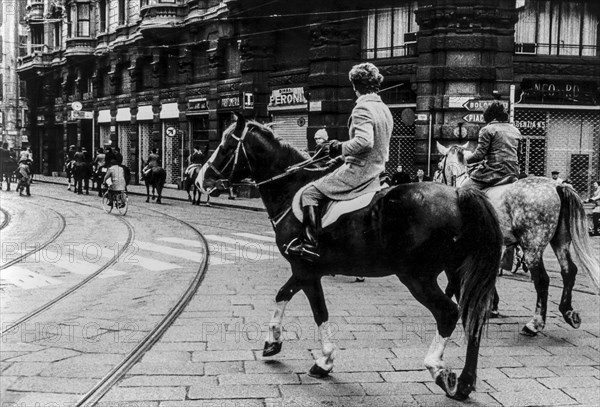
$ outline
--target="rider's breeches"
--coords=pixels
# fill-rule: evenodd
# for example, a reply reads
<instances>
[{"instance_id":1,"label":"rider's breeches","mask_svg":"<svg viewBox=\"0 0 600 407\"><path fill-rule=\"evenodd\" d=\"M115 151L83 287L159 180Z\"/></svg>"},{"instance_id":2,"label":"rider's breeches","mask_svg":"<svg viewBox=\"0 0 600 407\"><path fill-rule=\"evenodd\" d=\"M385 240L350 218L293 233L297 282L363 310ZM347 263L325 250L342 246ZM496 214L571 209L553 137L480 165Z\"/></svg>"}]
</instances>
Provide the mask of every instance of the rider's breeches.
<instances>
[{"instance_id":1,"label":"rider's breeches","mask_svg":"<svg viewBox=\"0 0 600 407\"><path fill-rule=\"evenodd\" d=\"M593 231L596 235L600 234L600 213L592 213Z\"/></svg>"},{"instance_id":2,"label":"rider's breeches","mask_svg":"<svg viewBox=\"0 0 600 407\"><path fill-rule=\"evenodd\" d=\"M318 206L322 200L327 197L313 185L310 185L302 192L301 197L301 207L312 206Z\"/></svg>"}]
</instances>

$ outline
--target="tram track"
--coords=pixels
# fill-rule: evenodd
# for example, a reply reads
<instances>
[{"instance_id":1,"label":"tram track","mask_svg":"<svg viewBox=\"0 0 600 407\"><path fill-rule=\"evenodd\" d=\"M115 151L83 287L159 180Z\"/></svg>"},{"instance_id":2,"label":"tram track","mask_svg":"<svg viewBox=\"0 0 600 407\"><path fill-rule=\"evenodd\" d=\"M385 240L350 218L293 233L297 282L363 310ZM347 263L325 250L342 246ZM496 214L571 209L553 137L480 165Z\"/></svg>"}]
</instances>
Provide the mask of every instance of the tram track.
<instances>
[{"instance_id":1,"label":"tram track","mask_svg":"<svg viewBox=\"0 0 600 407\"><path fill-rule=\"evenodd\" d=\"M4 327L0 333L0 337L10 332L20 325L26 322L51 308L56 304L83 287L98 276L107 269L116 263L119 259L129 248L135 236L135 232L132 225L124 219L120 218L118 219L124 223L128 230L128 237L126 242L110 260L104 264L97 270L78 283L24 316ZM51 243L64 231L66 224L64 216L53 210L57 214L60 216L63 222L60 233L55 234L56 236L45 244L41 246L34 251L20 257L19 261L42 249ZM47 196L42 196L46 198L92 207L93 206L78 202L72 201L64 199ZM0 269L7 268L16 262L11 262L4 265Z\"/></svg>"},{"instance_id":2,"label":"tram track","mask_svg":"<svg viewBox=\"0 0 600 407\"><path fill-rule=\"evenodd\" d=\"M91 407L97 404L127 373L152 347L162 336L182 312L200 287L208 269L209 251L208 243L205 237L191 224L175 217L149 208L144 208L146 209L172 219L193 230L201 240L206 256L200 264L195 275L187 289L177 302L167 313L161 320L120 363L116 366L106 375L90 390L84 395L76 405L76 407Z\"/></svg>"},{"instance_id":3,"label":"tram track","mask_svg":"<svg viewBox=\"0 0 600 407\"><path fill-rule=\"evenodd\" d=\"M3 270L11 266L20 262L34 254L41 251L49 245L53 243L64 231L66 227L66 220L64 216L58 212L52 209L45 208L45 209L53 212L57 216L60 221L60 226L56 232L47 240L42 244L36 244L35 248L25 253L20 255L8 262L0 265L0 270ZM10 220L10 214L6 213L6 214ZM1 229L3 229L5 225L3 225Z\"/></svg>"},{"instance_id":4,"label":"tram track","mask_svg":"<svg viewBox=\"0 0 600 407\"><path fill-rule=\"evenodd\" d=\"M10 222L11 218L11 216L9 212L2 208L0 208L0 213L1 211L4 215L4 217L2 222L0 225L0 230L4 229Z\"/></svg>"},{"instance_id":5,"label":"tram track","mask_svg":"<svg viewBox=\"0 0 600 407\"><path fill-rule=\"evenodd\" d=\"M102 399L153 346L162 336L184 310L202 284L208 268L209 252L209 246L207 241L200 231L190 223L160 211L148 208L143 209L173 220L191 229L198 237L206 254L200 263L189 285L175 303L145 337L109 372L84 394L76 406L94 406ZM45 304L16 321L1 332L0 337L14 329L19 325L43 313L70 295L82 288L108 268L118 261L118 260L128 248L135 236L135 231L130 223L120 216L114 216L127 225L128 231L128 237L127 241L112 259L95 272L77 284ZM45 195L37 195L50 199L96 208L94 205ZM130 213L141 213L136 210Z\"/></svg>"}]
</instances>

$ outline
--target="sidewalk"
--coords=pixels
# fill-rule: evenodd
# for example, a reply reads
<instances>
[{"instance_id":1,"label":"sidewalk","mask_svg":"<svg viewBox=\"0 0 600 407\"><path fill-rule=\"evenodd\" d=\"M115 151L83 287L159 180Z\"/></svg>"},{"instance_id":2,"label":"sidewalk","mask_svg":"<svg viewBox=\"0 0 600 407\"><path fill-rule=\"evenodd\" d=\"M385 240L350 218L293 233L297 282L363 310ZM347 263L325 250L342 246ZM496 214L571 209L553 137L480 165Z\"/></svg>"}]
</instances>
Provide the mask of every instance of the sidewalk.
<instances>
[{"instance_id":1,"label":"sidewalk","mask_svg":"<svg viewBox=\"0 0 600 407\"><path fill-rule=\"evenodd\" d=\"M229 200L226 193L219 197L210 197L210 205L218 207L225 207L265 212L266 210L260 198L242 198L238 197L234 200ZM188 202L187 194L185 190L180 190L172 187L164 186L162 198ZM36 174L34 177L34 182L48 183L67 186L68 182L66 177L61 177L47 176ZM132 195L146 196L146 189L144 184L138 185L128 185L128 193ZM206 195L203 194L201 198L201 205L204 205L206 201ZM90 194L98 192L90 190Z\"/></svg>"}]
</instances>

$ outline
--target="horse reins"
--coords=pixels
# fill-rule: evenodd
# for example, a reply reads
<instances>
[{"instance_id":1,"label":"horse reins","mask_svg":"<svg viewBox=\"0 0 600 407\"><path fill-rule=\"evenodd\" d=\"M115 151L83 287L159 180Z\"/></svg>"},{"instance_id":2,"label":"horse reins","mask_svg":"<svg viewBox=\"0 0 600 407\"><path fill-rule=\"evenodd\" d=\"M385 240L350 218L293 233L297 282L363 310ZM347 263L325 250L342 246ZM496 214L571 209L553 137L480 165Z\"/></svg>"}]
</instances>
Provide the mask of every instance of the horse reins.
<instances>
[{"instance_id":1,"label":"horse reins","mask_svg":"<svg viewBox=\"0 0 600 407\"><path fill-rule=\"evenodd\" d=\"M239 137L232 132L231 136L238 142L235 153L225 164L222 170L217 169L209 159L206 163L207 165L220 179L225 179L231 184L236 167L239 164L240 150L242 151L249 169L252 173L252 166L248 157L248 155L244 146L244 141L248 131L248 125L245 125L242 135ZM283 173L279 174L267 179L255 183L256 186L260 186L278 180L282 179L301 170L306 168L309 164L314 164L329 158L330 157L324 156L317 159L311 158L302 162L286 168ZM269 219L274 227L292 210L291 206L277 215L273 215L269 214ZM224 176L223 171L233 162L229 176ZM217 150L221 148L220 144L217 149Z\"/></svg>"}]
</instances>

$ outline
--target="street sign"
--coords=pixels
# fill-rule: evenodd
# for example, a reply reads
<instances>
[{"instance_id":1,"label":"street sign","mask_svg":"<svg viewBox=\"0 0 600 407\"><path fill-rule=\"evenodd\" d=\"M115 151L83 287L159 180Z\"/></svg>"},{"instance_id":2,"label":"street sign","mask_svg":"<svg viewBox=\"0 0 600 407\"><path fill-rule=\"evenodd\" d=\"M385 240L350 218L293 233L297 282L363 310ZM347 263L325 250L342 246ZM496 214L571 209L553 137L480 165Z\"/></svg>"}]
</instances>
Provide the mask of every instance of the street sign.
<instances>
[{"instance_id":1,"label":"street sign","mask_svg":"<svg viewBox=\"0 0 600 407\"><path fill-rule=\"evenodd\" d=\"M93 112L83 111L71 111L70 114L70 120L85 119L93 119L94 115ZM62 117L61 120L59 121L62 121Z\"/></svg>"},{"instance_id":2,"label":"street sign","mask_svg":"<svg viewBox=\"0 0 600 407\"><path fill-rule=\"evenodd\" d=\"M72 109L77 112L80 111L83 107L81 102L76 101L72 103L71 106Z\"/></svg>"},{"instance_id":3,"label":"street sign","mask_svg":"<svg viewBox=\"0 0 600 407\"><path fill-rule=\"evenodd\" d=\"M173 127L168 127L166 130L166 135L169 137L174 137L176 134L176 129Z\"/></svg>"},{"instance_id":4,"label":"street sign","mask_svg":"<svg viewBox=\"0 0 600 407\"><path fill-rule=\"evenodd\" d=\"M463 120L468 123L485 123L484 116L483 118L483 113L469 113L464 116L463 115Z\"/></svg>"},{"instance_id":5,"label":"street sign","mask_svg":"<svg viewBox=\"0 0 600 407\"><path fill-rule=\"evenodd\" d=\"M474 99L470 99L464 103L463 107L470 111L480 111L482 112L494 102L499 102L503 104L508 111L508 101L501 101L489 99L487 100Z\"/></svg>"}]
</instances>

